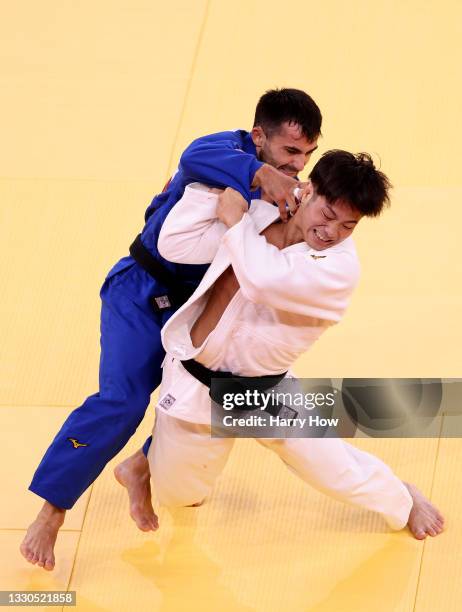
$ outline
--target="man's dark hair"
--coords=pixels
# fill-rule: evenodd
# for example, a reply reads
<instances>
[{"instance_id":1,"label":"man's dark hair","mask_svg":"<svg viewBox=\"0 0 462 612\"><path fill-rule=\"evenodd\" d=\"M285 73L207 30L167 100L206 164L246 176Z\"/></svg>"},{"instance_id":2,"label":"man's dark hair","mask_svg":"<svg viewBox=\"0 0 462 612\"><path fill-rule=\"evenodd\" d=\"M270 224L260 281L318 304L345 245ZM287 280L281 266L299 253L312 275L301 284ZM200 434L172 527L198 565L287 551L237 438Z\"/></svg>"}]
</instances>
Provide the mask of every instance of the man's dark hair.
<instances>
[{"instance_id":1,"label":"man's dark hair","mask_svg":"<svg viewBox=\"0 0 462 612\"><path fill-rule=\"evenodd\" d=\"M388 192L391 187L391 183L385 174L376 168L370 155L366 153L353 154L342 150L332 150L325 153L315 165L309 175L315 191L318 195L324 196L331 205L340 199L346 201L365 216L376 217L383 211L384 206L390 204Z\"/></svg>"},{"instance_id":2,"label":"man's dark hair","mask_svg":"<svg viewBox=\"0 0 462 612\"><path fill-rule=\"evenodd\" d=\"M303 134L310 142L321 134L322 115L317 105L311 97L303 91L295 89L284 88L282 89L276 89L267 91L260 99L257 105L254 122L254 126L260 126L268 137L279 131L282 123L287 122L299 125Z\"/></svg>"}]
</instances>

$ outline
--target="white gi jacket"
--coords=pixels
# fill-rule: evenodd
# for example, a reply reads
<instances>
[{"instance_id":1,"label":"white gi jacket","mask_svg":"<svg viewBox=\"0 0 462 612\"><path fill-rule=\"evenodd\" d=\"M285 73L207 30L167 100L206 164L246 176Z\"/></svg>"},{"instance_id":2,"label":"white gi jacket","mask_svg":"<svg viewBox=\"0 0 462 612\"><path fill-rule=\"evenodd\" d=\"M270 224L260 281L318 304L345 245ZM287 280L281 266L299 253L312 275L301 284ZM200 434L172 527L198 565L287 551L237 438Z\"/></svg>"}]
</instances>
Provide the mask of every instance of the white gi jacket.
<instances>
[{"instance_id":1,"label":"white gi jacket","mask_svg":"<svg viewBox=\"0 0 462 612\"><path fill-rule=\"evenodd\" d=\"M199 285L186 303L171 317L162 330L162 342L167 353L158 408L177 418L200 423L210 423L210 401L207 388L186 372L179 361L193 358L213 370L229 371L242 376L258 376L281 373L289 369L295 360L312 345L326 328L340 320L359 277L359 262L351 236L339 244L321 251L316 251L303 242L279 250L259 233L280 217L278 208L262 200L254 200L240 222L229 229L215 217L218 196L197 183L186 187L184 195L167 216L159 236L158 249L162 256L173 262L196 264L212 263ZM189 331L205 307L210 287L231 264L240 287L226 308L217 326L200 347L194 348Z\"/></svg>"}]
</instances>

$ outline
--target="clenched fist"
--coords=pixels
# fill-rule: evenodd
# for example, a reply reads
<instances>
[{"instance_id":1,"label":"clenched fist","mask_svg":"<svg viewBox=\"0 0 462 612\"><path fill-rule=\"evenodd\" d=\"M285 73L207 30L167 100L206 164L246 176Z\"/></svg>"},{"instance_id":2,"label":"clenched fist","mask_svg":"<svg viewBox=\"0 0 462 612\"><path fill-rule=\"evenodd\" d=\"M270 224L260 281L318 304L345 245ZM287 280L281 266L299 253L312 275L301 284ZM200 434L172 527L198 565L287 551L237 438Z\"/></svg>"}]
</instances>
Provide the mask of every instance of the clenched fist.
<instances>
[{"instance_id":1,"label":"clenched fist","mask_svg":"<svg viewBox=\"0 0 462 612\"><path fill-rule=\"evenodd\" d=\"M299 181L287 175L268 164L265 164L255 173L252 185L252 189L260 188L264 194L264 198L278 205L280 216L283 221L287 221L288 217L288 211L285 204L287 204L289 209L292 214L298 209L298 203L293 193L295 188L300 186Z\"/></svg>"},{"instance_id":2,"label":"clenched fist","mask_svg":"<svg viewBox=\"0 0 462 612\"><path fill-rule=\"evenodd\" d=\"M247 202L239 192L229 187L228 187L218 196L217 213L218 219L224 223L229 228L238 223L242 218L244 214L248 210L248 206Z\"/></svg>"}]
</instances>

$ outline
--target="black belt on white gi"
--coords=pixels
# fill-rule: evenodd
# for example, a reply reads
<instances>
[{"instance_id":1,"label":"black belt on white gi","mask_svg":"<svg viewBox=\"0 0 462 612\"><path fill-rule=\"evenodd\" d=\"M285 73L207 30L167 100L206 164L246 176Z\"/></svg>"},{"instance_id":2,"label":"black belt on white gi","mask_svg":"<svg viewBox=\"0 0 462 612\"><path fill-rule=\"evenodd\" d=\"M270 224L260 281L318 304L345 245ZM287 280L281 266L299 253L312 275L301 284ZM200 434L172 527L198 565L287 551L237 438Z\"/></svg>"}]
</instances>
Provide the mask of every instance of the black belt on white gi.
<instances>
[{"instance_id":1,"label":"black belt on white gi","mask_svg":"<svg viewBox=\"0 0 462 612\"><path fill-rule=\"evenodd\" d=\"M222 406L224 395L229 393L233 394L242 393L246 390L262 392L278 385L283 379L286 376L287 372L275 375L268 375L256 377L248 377L238 376L230 372L216 371L211 370L193 359L181 361L184 368L195 378L210 389L210 395L213 401ZM269 403L265 411L272 416L283 418L296 418L298 414L295 410L275 401ZM236 406L235 410L253 410L258 409L258 406L252 407L244 406L240 407ZM212 388L212 379L216 381Z\"/></svg>"},{"instance_id":2,"label":"black belt on white gi","mask_svg":"<svg viewBox=\"0 0 462 612\"><path fill-rule=\"evenodd\" d=\"M142 242L140 233L131 245L129 249L130 254L135 261L139 265L152 277L167 288L168 293L160 294L152 297L152 304L155 310L159 311L174 307L177 308L186 302L195 290L195 288L186 286L155 258Z\"/></svg>"}]
</instances>

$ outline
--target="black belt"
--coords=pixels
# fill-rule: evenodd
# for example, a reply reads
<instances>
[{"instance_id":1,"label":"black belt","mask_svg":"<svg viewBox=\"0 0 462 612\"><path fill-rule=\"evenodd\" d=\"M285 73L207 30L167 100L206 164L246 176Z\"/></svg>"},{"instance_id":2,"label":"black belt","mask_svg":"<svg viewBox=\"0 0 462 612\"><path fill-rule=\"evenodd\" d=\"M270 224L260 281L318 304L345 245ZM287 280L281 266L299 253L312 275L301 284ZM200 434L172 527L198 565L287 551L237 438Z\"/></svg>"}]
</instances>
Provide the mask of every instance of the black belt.
<instances>
[{"instance_id":1,"label":"black belt","mask_svg":"<svg viewBox=\"0 0 462 612\"><path fill-rule=\"evenodd\" d=\"M195 290L195 287L188 287L178 283L182 282L159 262L142 243L141 234L139 234L131 245L129 249L130 254L135 261L139 265L152 277L167 288L168 294L164 294L153 296L152 303L153 307L158 311L173 307L177 308L186 302Z\"/></svg>"},{"instance_id":2,"label":"black belt","mask_svg":"<svg viewBox=\"0 0 462 612\"><path fill-rule=\"evenodd\" d=\"M248 377L238 376L230 372L215 371L211 370L193 359L189 359L181 362L184 368L195 378L210 389L210 395L213 401L221 405L223 404L223 396L229 393L233 394L242 393L246 390L263 392L277 385L286 376L287 372L275 375L268 375L256 377ZM282 418L295 418L298 414L295 410L275 401L269 402L265 411L272 416L278 416ZM248 410L260 409L258 406L252 407L245 406L241 407L236 406L235 409ZM212 380L216 381L212 389Z\"/></svg>"}]
</instances>

